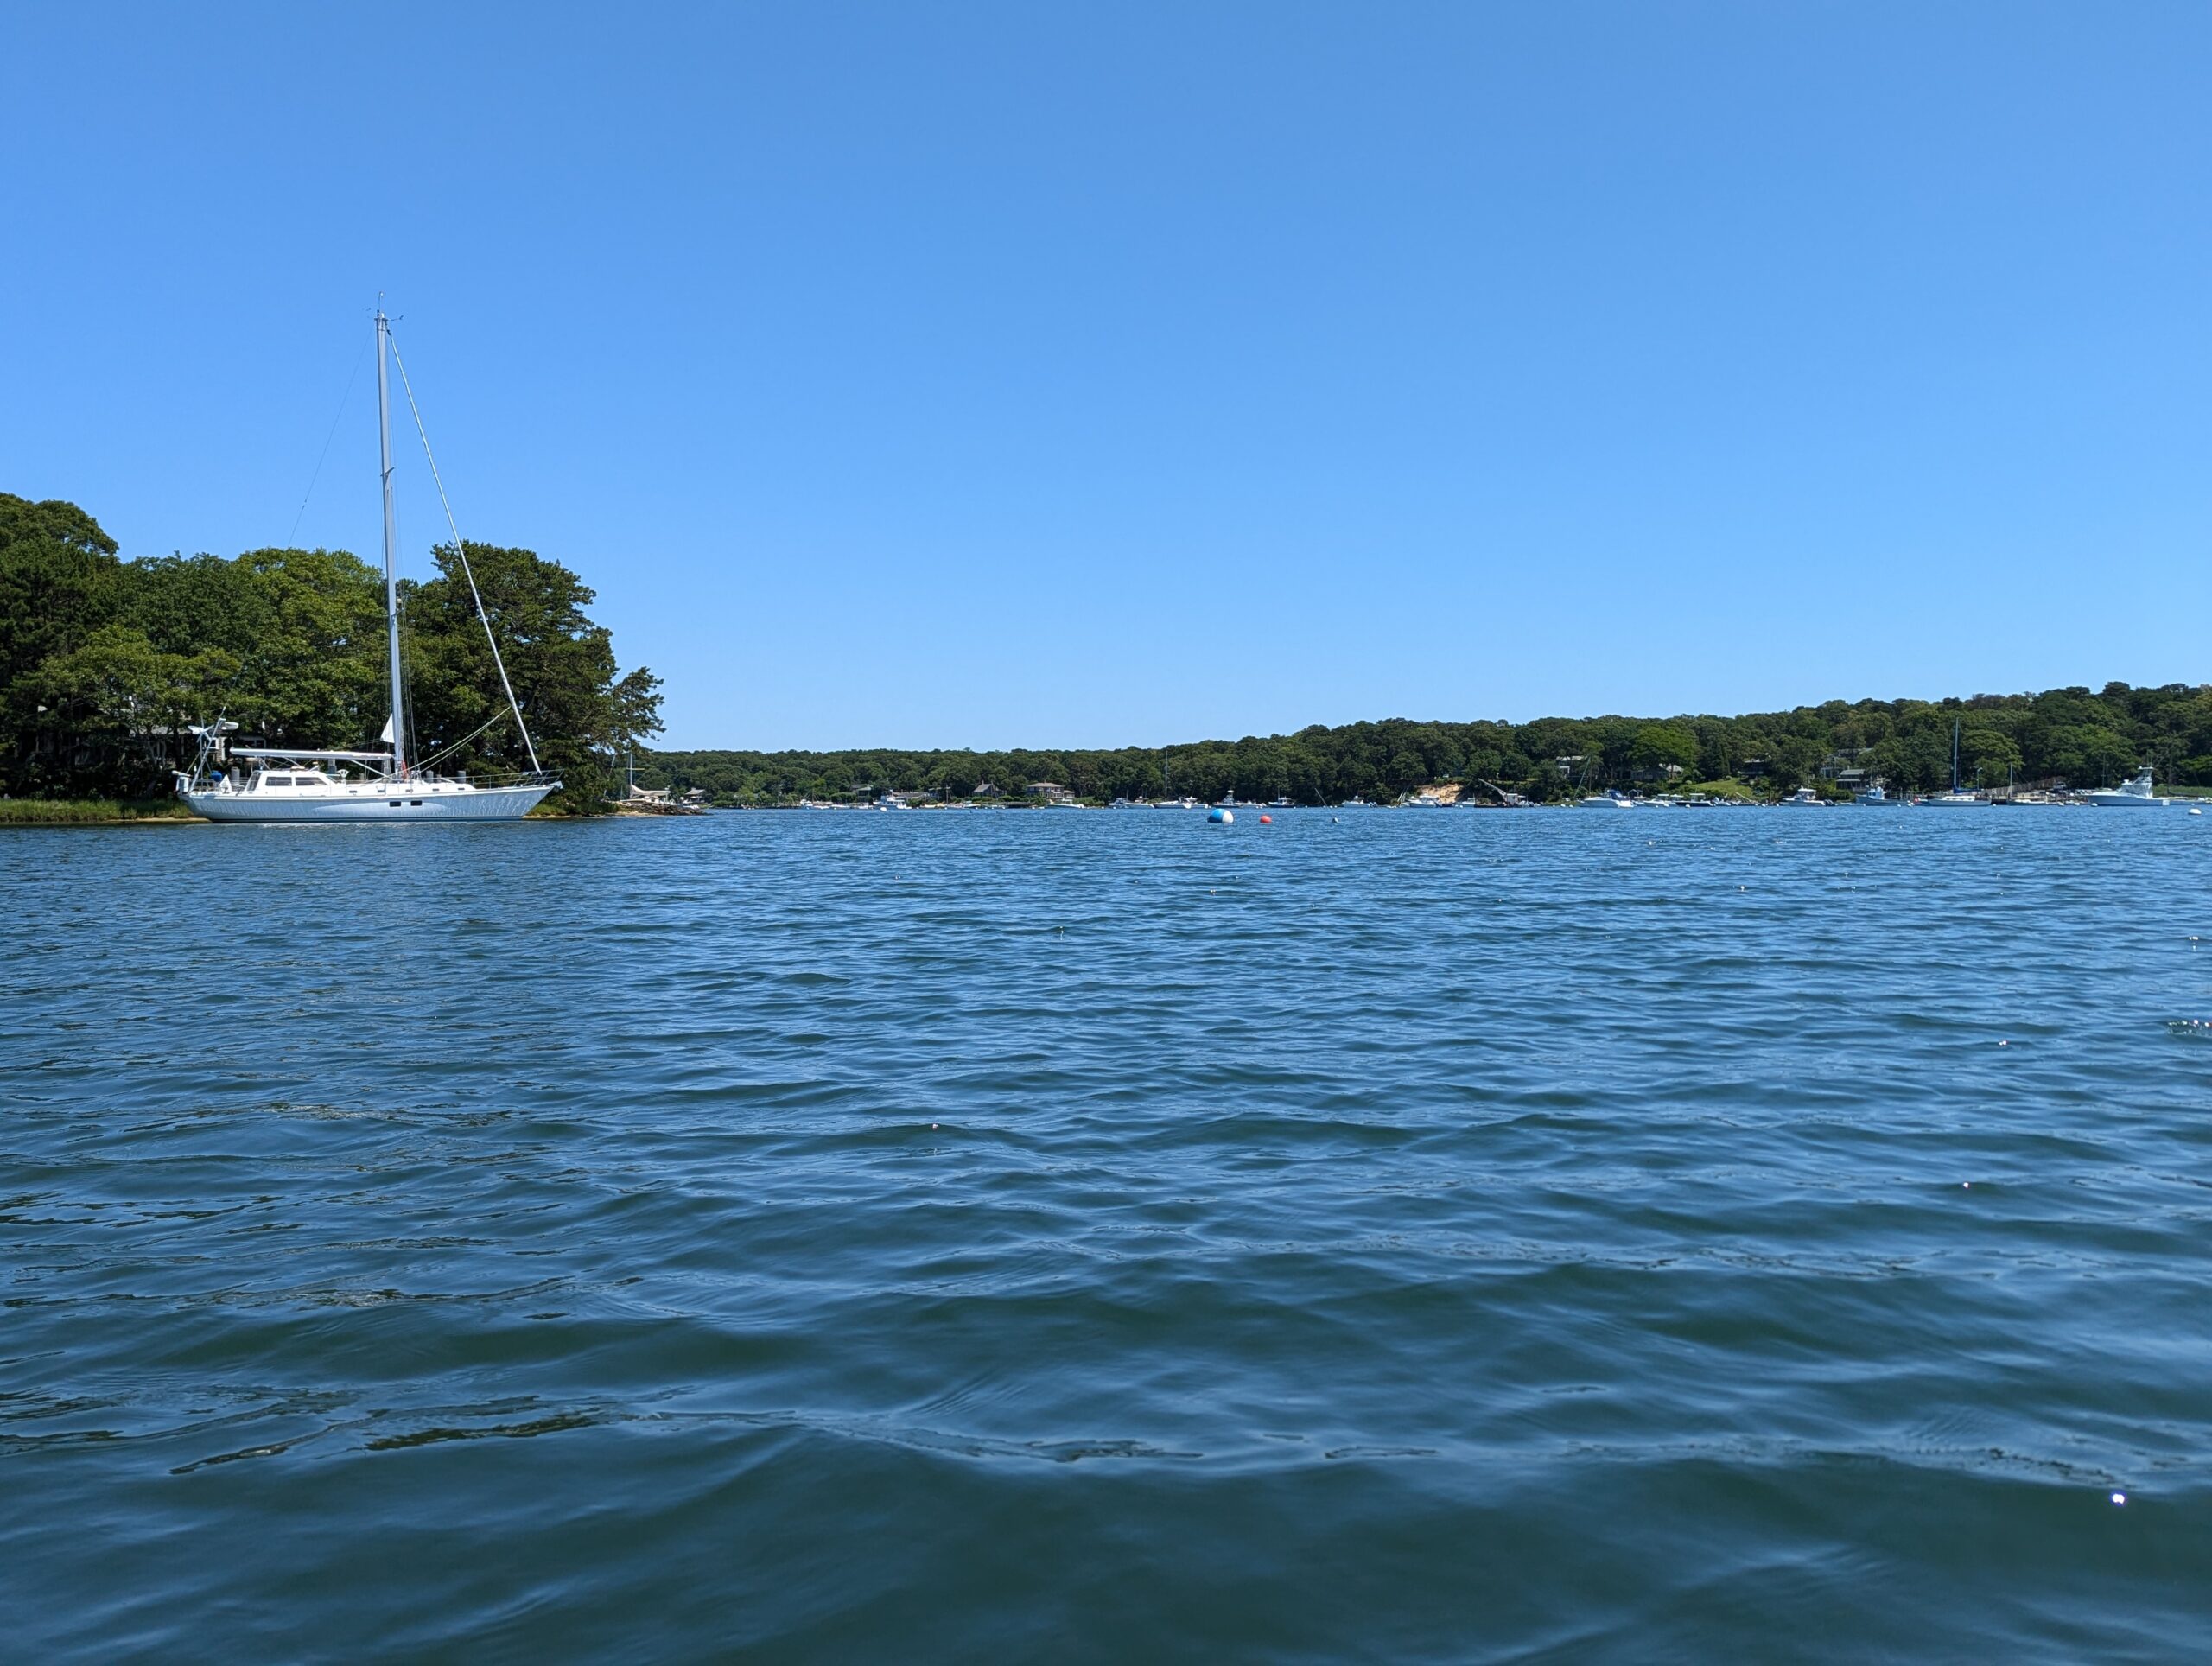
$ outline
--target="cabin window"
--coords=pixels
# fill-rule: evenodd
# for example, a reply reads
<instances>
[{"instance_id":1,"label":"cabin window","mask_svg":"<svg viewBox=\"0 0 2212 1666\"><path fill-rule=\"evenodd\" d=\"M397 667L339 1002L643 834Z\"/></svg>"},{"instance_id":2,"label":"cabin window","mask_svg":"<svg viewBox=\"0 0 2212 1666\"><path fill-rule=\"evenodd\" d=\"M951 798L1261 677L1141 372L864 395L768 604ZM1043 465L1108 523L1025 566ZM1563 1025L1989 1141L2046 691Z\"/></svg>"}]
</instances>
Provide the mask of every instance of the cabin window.
<instances>
[{"instance_id":1,"label":"cabin window","mask_svg":"<svg viewBox=\"0 0 2212 1666\"><path fill-rule=\"evenodd\" d=\"M264 777L264 785L272 787L283 786L287 787L292 785L292 778L289 776L271 775Z\"/></svg>"}]
</instances>

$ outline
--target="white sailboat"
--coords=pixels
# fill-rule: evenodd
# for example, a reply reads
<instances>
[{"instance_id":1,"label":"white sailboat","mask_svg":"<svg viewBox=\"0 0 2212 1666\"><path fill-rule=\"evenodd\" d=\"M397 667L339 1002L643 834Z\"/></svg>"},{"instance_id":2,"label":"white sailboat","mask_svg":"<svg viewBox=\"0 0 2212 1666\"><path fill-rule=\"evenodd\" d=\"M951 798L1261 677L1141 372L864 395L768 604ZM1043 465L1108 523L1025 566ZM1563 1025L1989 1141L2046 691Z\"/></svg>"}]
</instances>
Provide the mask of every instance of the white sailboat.
<instances>
[{"instance_id":1,"label":"white sailboat","mask_svg":"<svg viewBox=\"0 0 2212 1666\"><path fill-rule=\"evenodd\" d=\"M333 751L229 747L226 735L237 726L219 722L198 729L201 745L191 770L176 772L178 793L194 813L214 821L273 823L511 821L522 817L562 783L541 768L455 527L453 541L532 768L528 773L487 781L444 776L410 765L405 739L396 571L397 526L393 500L387 363L397 357L385 315L376 314L378 408L387 609L390 715L380 737L389 751Z\"/></svg>"},{"instance_id":2,"label":"white sailboat","mask_svg":"<svg viewBox=\"0 0 2212 1666\"><path fill-rule=\"evenodd\" d=\"M1960 724L1955 719L1952 766L1952 785L1948 792L1929 794L1917 801L1923 805L1939 807L1986 807L1991 801L1975 793L1963 791L1961 785L1959 770Z\"/></svg>"}]
</instances>

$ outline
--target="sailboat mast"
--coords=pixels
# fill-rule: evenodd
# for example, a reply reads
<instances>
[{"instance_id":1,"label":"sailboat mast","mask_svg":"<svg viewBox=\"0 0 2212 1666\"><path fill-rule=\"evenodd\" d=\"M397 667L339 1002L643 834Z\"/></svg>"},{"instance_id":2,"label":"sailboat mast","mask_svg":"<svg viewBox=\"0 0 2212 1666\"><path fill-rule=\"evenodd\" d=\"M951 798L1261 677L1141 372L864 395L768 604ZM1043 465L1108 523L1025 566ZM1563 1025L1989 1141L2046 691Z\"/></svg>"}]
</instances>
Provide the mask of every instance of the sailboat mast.
<instances>
[{"instance_id":1,"label":"sailboat mast","mask_svg":"<svg viewBox=\"0 0 2212 1666\"><path fill-rule=\"evenodd\" d=\"M379 308L375 318L378 345L378 384L385 576L386 580L392 769L395 778L404 779L407 775L403 710L399 633L396 582L396 554L397 535L390 436L388 379L388 320Z\"/></svg>"}]
</instances>

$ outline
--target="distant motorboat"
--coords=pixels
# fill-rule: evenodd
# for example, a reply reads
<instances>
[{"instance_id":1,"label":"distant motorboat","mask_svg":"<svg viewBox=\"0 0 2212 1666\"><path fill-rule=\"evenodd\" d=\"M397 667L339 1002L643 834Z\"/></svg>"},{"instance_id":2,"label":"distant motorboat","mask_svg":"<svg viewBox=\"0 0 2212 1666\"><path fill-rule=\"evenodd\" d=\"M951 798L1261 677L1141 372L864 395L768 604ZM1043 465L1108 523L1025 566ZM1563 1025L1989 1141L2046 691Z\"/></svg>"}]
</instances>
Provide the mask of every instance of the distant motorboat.
<instances>
[{"instance_id":1,"label":"distant motorboat","mask_svg":"<svg viewBox=\"0 0 2212 1666\"><path fill-rule=\"evenodd\" d=\"M1824 802L1815 789L1808 785L1802 786L1779 803L1785 806L1821 806Z\"/></svg>"},{"instance_id":2,"label":"distant motorboat","mask_svg":"<svg viewBox=\"0 0 2212 1666\"><path fill-rule=\"evenodd\" d=\"M1610 790L1604 793L1587 796L1578 800L1578 807L1599 807L1625 809L1635 807L1635 801L1616 790Z\"/></svg>"},{"instance_id":3,"label":"distant motorboat","mask_svg":"<svg viewBox=\"0 0 2212 1666\"><path fill-rule=\"evenodd\" d=\"M1357 794L1351 798L1342 802L1340 808L1355 809L1374 807L1372 802L1366 799L1362 796Z\"/></svg>"},{"instance_id":4,"label":"distant motorboat","mask_svg":"<svg viewBox=\"0 0 2212 1666\"><path fill-rule=\"evenodd\" d=\"M1853 804L1865 805L1894 805L1904 804L1905 800L1893 798L1887 794L1883 783L1876 782L1853 793Z\"/></svg>"},{"instance_id":5,"label":"distant motorboat","mask_svg":"<svg viewBox=\"0 0 2212 1666\"><path fill-rule=\"evenodd\" d=\"M2152 766L2146 764L2137 775L2118 788L2088 791L2079 795L2082 802L2092 805L2128 808L2164 808L2184 804L2184 800L2155 795Z\"/></svg>"},{"instance_id":6,"label":"distant motorboat","mask_svg":"<svg viewBox=\"0 0 2212 1666\"><path fill-rule=\"evenodd\" d=\"M1271 801L1268 807L1272 809L1281 809L1293 807L1293 802L1287 796L1279 796Z\"/></svg>"}]
</instances>

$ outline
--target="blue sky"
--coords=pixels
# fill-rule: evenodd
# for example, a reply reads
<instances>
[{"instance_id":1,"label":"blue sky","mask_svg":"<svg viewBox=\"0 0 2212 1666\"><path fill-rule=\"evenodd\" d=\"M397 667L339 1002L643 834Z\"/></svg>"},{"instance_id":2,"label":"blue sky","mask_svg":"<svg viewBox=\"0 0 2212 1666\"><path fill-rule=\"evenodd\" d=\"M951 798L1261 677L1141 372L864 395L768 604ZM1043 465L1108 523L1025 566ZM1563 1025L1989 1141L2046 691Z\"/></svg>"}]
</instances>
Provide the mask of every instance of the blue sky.
<instances>
[{"instance_id":1,"label":"blue sky","mask_svg":"<svg viewBox=\"0 0 2212 1666\"><path fill-rule=\"evenodd\" d=\"M385 291L467 535L537 548L584 574L624 657L666 677L671 745L1142 745L1357 719L1761 709L1820 699L2212 678L2212 6L1752 3L716 6L6 7L0 124L0 490L82 501L134 555L316 543L378 550L369 313ZM422 569L435 509L411 449L400 475L406 563Z\"/></svg>"}]
</instances>

